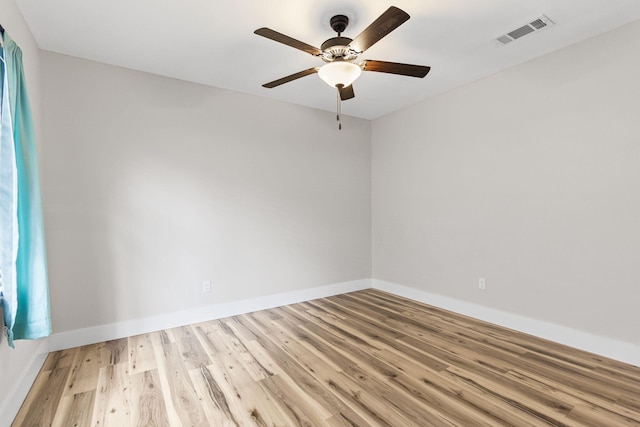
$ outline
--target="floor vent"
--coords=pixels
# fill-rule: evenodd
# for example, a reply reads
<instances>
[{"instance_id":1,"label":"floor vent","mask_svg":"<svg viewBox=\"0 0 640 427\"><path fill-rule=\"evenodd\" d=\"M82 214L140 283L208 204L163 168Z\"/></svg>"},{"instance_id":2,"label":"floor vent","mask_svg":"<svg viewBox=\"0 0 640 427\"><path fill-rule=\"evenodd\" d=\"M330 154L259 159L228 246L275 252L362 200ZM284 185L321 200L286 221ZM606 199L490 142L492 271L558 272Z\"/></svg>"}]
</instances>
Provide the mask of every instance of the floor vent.
<instances>
[{"instance_id":1,"label":"floor vent","mask_svg":"<svg viewBox=\"0 0 640 427\"><path fill-rule=\"evenodd\" d=\"M500 45L505 45L520 38L524 36L544 29L554 25L554 23L551 19L544 15L539 18L508 33L499 37L496 39Z\"/></svg>"}]
</instances>

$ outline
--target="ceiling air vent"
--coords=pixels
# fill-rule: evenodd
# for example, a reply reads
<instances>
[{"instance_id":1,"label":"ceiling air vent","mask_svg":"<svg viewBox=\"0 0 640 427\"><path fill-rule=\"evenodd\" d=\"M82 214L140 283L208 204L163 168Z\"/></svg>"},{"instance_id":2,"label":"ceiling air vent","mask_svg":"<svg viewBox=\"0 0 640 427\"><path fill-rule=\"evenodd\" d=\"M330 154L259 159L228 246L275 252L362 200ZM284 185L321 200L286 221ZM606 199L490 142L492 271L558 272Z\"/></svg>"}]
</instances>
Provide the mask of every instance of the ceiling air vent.
<instances>
[{"instance_id":1,"label":"ceiling air vent","mask_svg":"<svg viewBox=\"0 0 640 427\"><path fill-rule=\"evenodd\" d=\"M554 22L546 16L544 14L543 16L504 35L499 37L496 39L500 45L505 45L522 37L526 35L531 33L536 32L554 25Z\"/></svg>"}]
</instances>

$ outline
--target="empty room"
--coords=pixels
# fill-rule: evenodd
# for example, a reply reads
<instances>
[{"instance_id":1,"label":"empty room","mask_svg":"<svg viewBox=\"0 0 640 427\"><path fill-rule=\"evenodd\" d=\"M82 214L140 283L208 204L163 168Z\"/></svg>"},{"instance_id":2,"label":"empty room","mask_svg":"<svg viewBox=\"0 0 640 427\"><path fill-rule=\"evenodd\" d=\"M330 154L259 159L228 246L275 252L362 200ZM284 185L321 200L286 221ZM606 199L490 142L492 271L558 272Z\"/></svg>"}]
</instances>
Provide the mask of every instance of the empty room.
<instances>
[{"instance_id":1,"label":"empty room","mask_svg":"<svg viewBox=\"0 0 640 427\"><path fill-rule=\"evenodd\" d=\"M0 339L0 426L640 426L640 19L638 0L432 0L225 1L0 0L2 94L0 105L0 305L4 326Z\"/></svg>"}]
</instances>

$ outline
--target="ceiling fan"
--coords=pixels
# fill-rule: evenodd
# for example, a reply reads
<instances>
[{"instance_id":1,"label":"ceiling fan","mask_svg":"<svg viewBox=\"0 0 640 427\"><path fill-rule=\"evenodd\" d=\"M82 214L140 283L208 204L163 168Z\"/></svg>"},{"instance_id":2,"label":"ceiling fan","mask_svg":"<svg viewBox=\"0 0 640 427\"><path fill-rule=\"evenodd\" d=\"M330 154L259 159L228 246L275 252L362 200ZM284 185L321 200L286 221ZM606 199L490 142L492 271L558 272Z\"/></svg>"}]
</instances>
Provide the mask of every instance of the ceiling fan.
<instances>
[{"instance_id":1,"label":"ceiling fan","mask_svg":"<svg viewBox=\"0 0 640 427\"><path fill-rule=\"evenodd\" d=\"M409 19L409 15L399 8L392 6L353 39L341 36L349 23L348 17L344 15L335 15L330 20L330 26L338 35L327 40L318 48L295 39L265 27L258 29L253 33L300 50L322 59L326 64L320 67L313 67L284 77L262 85L266 88L272 88L312 74L318 73L321 79L331 86L337 88L338 110L337 120L340 121L340 102L354 97L353 83L360 75L362 71L380 72L422 78L430 71L430 67L425 66L373 60L364 60L357 63L358 56Z\"/></svg>"}]
</instances>

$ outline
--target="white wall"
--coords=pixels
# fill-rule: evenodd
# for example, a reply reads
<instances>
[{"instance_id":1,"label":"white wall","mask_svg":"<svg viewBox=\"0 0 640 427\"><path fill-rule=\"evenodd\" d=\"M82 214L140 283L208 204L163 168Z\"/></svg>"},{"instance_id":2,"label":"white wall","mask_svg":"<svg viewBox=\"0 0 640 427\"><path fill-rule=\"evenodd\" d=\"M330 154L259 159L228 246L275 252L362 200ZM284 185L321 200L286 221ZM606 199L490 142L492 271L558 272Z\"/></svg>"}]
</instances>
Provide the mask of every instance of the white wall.
<instances>
[{"instance_id":1,"label":"white wall","mask_svg":"<svg viewBox=\"0 0 640 427\"><path fill-rule=\"evenodd\" d=\"M37 146L41 153L42 146L41 115L40 52L17 6L13 0L0 0L1 20L0 22L12 39L21 47L23 54L23 62L30 103L33 114ZM28 372L33 366L34 357L40 354L42 346L46 340L30 341L19 340L15 342L15 350L8 347L4 333L0 333L0 382L3 391L0 395L0 426L5 411L10 412L16 409L7 406L14 406L20 402L11 402L12 395L18 393L17 388L22 386L24 377L33 378L33 372Z\"/></svg>"},{"instance_id":2,"label":"white wall","mask_svg":"<svg viewBox=\"0 0 640 427\"><path fill-rule=\"evenodd\" d=\"M640 133L640 54L640 21L538 59L377 120L373 124L373 264L374 278L611 338L638 344L640 319ZM486 277L487 291L478 290L478 277ZM517 42L501 49L518 49Z\"/></svg>"},{"instance_id":3,"label":"white wall","mask_svg":"<svg viewBox=\"0 0 640 427\"><path fill-rule=\"evenodd\" d=\"M368 278L371 273L370 244L370 121L346 118L342 132L338 132L333 114L51 53L43 53L45 128L47 135L43 181L44 207L48 241L54 333L267 295ZM213 292L206 295L201 292L202 280L212 280Z\"/></svg>"}]
</instances>

